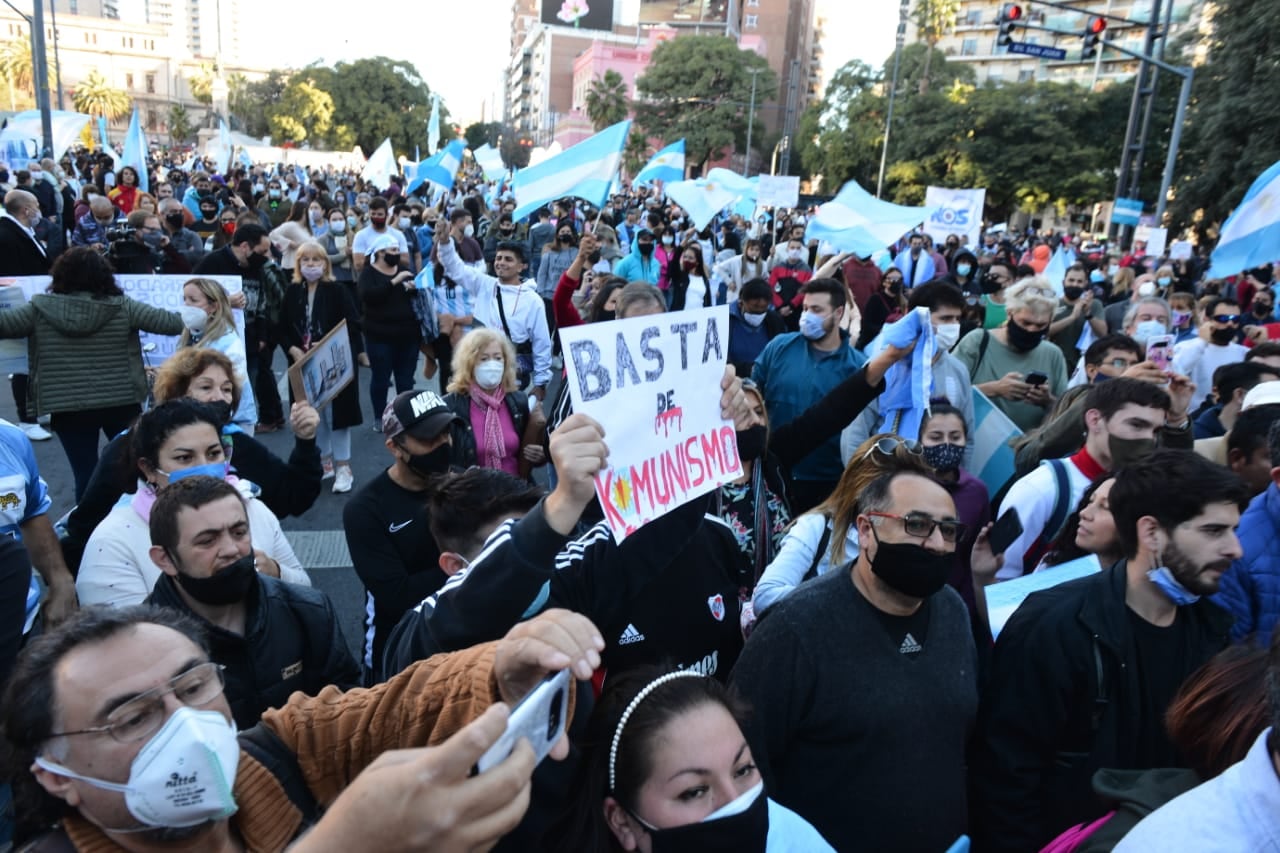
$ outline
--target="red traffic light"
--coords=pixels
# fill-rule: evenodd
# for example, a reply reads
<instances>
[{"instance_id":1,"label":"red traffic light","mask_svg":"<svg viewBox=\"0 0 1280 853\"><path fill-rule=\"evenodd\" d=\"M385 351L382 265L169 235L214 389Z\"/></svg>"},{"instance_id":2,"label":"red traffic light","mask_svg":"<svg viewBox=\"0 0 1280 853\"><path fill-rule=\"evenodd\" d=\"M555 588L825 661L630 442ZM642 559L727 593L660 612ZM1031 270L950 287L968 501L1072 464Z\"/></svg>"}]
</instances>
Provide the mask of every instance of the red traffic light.
<instances>
[{"instance_id":1,"label":"red traffic light","mask_svg":"<svg viewBox=\"0 0 1280 853\"><path fill-rule=\"evenodd\" d=\"M1002 9L1001 17L1006 20L1019 20L1022 16L1022 6L1015 4L1005 4Z\"/></svg>"},{"instance_id":2,"label":"red traffic light","mask_svg":"<svg viewBox=\"0 0 1280 853\"><path fill-rule=\"evenodd\" d=\"M1100 35L1105 31L1107 24L1105 18L1099 17L1094 17L1090 19L1088 26L1088 32L1096 35Z\"/></svg>"}]
</instances>

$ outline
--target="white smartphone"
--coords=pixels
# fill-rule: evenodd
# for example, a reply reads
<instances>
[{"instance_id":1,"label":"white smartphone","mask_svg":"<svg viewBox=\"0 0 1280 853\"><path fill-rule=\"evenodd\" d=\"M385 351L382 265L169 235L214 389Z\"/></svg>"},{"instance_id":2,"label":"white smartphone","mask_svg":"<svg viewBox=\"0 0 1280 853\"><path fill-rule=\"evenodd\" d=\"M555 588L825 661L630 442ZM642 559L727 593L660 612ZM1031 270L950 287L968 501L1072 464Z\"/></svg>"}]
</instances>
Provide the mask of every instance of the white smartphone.
<instances>
[{"instance_id":1,"label":"white smartphone","mask_svg":"<svg viewBox=\"0 0 1280 853\"><path fill-rule=\"evenodd\" d=\"M1148 360L1154 363L1163 371L1167 372L1171 370L1174 344L1176 339L1174 335L1160 335L1149 338L1146 345L1146 356Z\"/></svg>"},{"instance_id":2,"label":"white smartphone","mask_svg":"<svg viewBox=\"0 0 1280 853\"><path fill-rule=\"evenodd\" d=\"M483 773L507 758L522 738L528 741L535 754L535 764L541 762L564 733L568 709L570 674L566 669L548 676L516 705L510 714L505 732L476 762L476 772Z\"/></svg>"}]
</instances>

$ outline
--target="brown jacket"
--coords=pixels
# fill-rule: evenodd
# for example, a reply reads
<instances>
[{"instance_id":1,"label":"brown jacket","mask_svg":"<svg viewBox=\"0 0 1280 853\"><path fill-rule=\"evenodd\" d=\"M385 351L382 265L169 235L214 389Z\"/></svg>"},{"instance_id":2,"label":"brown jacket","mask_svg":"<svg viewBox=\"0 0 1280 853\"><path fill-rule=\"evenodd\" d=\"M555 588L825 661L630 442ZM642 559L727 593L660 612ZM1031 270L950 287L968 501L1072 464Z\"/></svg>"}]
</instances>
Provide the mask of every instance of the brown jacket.
<instances>
[{"instance_id":1,"label":"brown jacket","mask_svg":"<svg viewBox=\"0 0 1280 853\"><path fill-rule=\"evenodd\" d=\"M500 701L493 670L496 641L417 662L387 682L368 688L342 692L330 685L313 698L296 692L283 708L266 711L261 721L295 754L308 788L321 806L328 807L365 767L387 750L438 745ZM274 775L242 749L234 789L238 810L230 820L249 851L282 851L293 841L302 827L302 816ZM75 850L85 853L112 853L123 850L94 825L74 814L63 822Z\"/></svg>"}]
</instances>

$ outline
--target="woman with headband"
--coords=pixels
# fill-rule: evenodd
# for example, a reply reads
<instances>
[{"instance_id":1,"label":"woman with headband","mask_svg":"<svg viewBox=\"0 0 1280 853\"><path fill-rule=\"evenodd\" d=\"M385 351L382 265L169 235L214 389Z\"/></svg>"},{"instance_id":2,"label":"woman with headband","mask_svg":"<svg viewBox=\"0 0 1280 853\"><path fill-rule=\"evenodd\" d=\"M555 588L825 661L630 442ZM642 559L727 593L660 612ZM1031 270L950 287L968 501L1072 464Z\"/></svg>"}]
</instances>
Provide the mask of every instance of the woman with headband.
<instances>
[{"instance_id":1,"label":"woman with headband","mask_svg":"<svg viewBox=\"0 0 1280 853\"><path fill-rule=\"evenodd\" d=\"M742 730L743 706L726 688L714 679L686 670L664 673L658 668L645 668L609 682L591 718L575 791L579 792L560 824L552 830L547 848L597 853L681 851L755 853L790 851L820 853L833 850L803 818L769 799Z\"/></svg>"}]
</instances>

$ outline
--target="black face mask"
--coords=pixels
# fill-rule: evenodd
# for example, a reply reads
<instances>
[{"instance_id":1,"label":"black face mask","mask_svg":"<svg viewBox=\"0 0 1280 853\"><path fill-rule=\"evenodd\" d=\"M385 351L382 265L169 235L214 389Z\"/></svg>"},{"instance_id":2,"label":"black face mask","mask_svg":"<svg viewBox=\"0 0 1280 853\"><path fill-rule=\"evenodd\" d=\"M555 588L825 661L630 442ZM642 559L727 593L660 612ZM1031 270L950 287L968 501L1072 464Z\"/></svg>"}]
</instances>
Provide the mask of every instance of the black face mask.
<instances>
[{"instance_id":1,"label":"black face mask","mask_svg":"<svg viewBox=\"0 0 1280 853\"><path fill-rule=\"evenodd\" d=\"M636 244L640 254L646 256L652 254L654 247L653 243L640 242Z\"/></svg>"},{"instance_id":2,"label":"black face mask","mask_svg":"<svg viewBox=\"0 0 1280 853\"><path fill-rule=\"evenodd\" d=\"M757 424L744 431L737 432L738 453L741 460L745 462L761 458L765 455L767 448L768 432L766 426L762 424Z\"/></svg>"},{"instance_id":3,"label":"black face mask","mask_svg":"<svg viewBox=\"0 0 1280 853\"><path fill-rule=\"evenodd\" d=\"M255 555L252 552L207 578L196 578L179 571L176 581L185 592L198 602L213 606L225 606L244 600L257 577Z\"/></svg>"},{"instance_id":4,"label":"black face mask","mask_svg":"<svg viewBox=\"0 0 1280 853\"><path fill-rule=\"evenodd\" d=\"M399 253L384 253L384 263L391 267L395 267L399 265L401 258Z\"/></svg>"},{"instance_id":5,"label":"black face mask","mask_svg":"<svg viewBox=\"0 0 1280 853\"><path fill-rule=\"evenodd\" d=\"M594 264L599 262L601 258L601 250L596 250L589 254L589 260Z\"/></svg>"},{"instance_id":6,"label":"black face mask","mask_svg":"<svg viewBox=\"0 0 1280 853\"><path fill-rule=\"evenodd\" d=\"M994 281L983 274L982 278L981 289L984 294L990 294L999 292L1004 285L1002 281Z\"/></svg>"},{"instance_id":7,"label":"black face mask","mask_svg":"<svg viewBox=\"0 0 1280 853\"><path fill-rule=\"evenodd\" d=\"M1219 329L1213 329L1211 332L1211 339L1214 344L1224 346L1230 343L1234 340L1236 333L1236 329L1229 327Z\"/></svg>"},{"instance_id":8,"label":"black face mask","mask_svg":"<svg viewBox=\"0 0 1280 853\"><path fill-rule=\"evenodd\" d=\"M175 213L166 215L165 220L170 226L176 229L181 228L184 223L184 217L182 213Z\"/></svg>"},{"instance_id":9,"label":"black face mask","mask_svg":"<svg viewBox=\"0 0 1280 853\"><path fill-rule=\"evenodd\" d=\"M255 252L252 252L249 257L249 268L256 270L261 269L266 263L268 258Z\"/></svg>"},{"instance_id":10,"label":"black face mask","mask_svg":"<svg viewBox=\"0 0 1280 853\"><path fill-rule=\"evenodd\" d=\"M230 424L233 412L230 403L220 400L204 404L216 413L220 424L225 425Z\"/></svg>"},{"instance_id":11,"label":"black face mask","mask_svg":"<svg viewBox=\"0 0 1280 853\"><path fill-rule=\"evenodd\" d=\"M762 786L752 803L739 813L696 823L664 829L647 828L653 853L683 853L687 851L700 853L764 853L769 829L768 800Z\"/></svg>"},{"instance_id":12,"label":"black face mask","mask_svg":"<svg viewBox=\"0 0 1280 853\"><path fill-rule=\"evenodd\" d=\"M1022 327L1011 319L1006 327L1007 340L1010 346L1020 352L1028 352L1036 348L1044 338L1045 331L1030 331Z\"/></svg>"},{"instance_id":13,"label":"black face mask","mask_svg":"<svg viewBox=\"0 0 1280 853\"><path fill-rule=\"evenodd\" d=\"M1066 299L1073 302L1081 298L1084 292L1084 287L1064 287L1064 295Z\"/></svg>"},{"instance_id":14,"label":"black face mask","mask_svg":"<svg viewBox=\"0 0 1280 853\"><path fill-rule=\"evenodd\" d=\"M1272 316L1272 305L1255 304L1252 309L1254 316L1261 318L1268 318Z\"/></svg>"},{"instance_id":15,"label":"black face mask","mask_svg":"<svg viewBox=\"0 0 1280 853\"><path fill-rule=\"evenodd\" d=\"M0 182L7 182L10 177L10 173L6 170L0 170Z\"/></svg>"},{"instance_id":16,"label":"black face mask","mask_svg":"<svg viewBox=\"0 0 1280 853\"><path fill-rule=\"evenodd\" d=\"M430 477L448 472L451 450L451 445L447 441L434 450L421 454L409 454L406 464L411 470L423 477Z\"/></svg>"},{"instance_id":17,"label":"black face mask","mask_svg":"<svg viewBox=\"0 0 1280 853\"><path fill-rule=\"evenodd\" d=\"M878 546L876 554L871 560L871 571L890 587L901 594L915 598L927 598L942 588L954 562L954 554L932 552L919 545L908 543L887 543L880 541L873 531Z\"/></svg>"},{"instance_id":18,"label":"black face mask","mask_svg":"<svg viewBox=\"0 0 1280 853\"><path fill-rule=\"evenodd\" d=\"M598 313L595 322L604 322L616 319L616 311L612 309L601 309Z\"/></svg>"}]
</instances>

